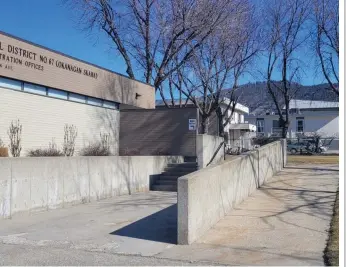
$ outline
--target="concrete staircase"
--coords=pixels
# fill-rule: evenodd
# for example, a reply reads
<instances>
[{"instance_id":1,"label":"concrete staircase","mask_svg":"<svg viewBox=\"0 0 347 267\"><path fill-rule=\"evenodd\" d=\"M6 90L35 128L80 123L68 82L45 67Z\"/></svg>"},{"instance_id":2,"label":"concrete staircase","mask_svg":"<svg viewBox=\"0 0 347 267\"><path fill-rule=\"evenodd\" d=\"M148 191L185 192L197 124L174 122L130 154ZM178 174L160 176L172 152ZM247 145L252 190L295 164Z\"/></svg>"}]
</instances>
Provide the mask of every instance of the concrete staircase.
<instances>
[{"instance_id":1,"label":"concrete staircase","mask_svg":"<svg viewBox=\"0 0 347 267\"><path fill-rule=\"evenodd\" d=\"M170 191L177 192L177 179L180 177L193 172L197 170L198 166L197 167L197 162L185 162L181 163L174 163L168 164L163 173L161 173L159 177L152 186L151 189L153 191Z\"/></svg>"}]
</instances>

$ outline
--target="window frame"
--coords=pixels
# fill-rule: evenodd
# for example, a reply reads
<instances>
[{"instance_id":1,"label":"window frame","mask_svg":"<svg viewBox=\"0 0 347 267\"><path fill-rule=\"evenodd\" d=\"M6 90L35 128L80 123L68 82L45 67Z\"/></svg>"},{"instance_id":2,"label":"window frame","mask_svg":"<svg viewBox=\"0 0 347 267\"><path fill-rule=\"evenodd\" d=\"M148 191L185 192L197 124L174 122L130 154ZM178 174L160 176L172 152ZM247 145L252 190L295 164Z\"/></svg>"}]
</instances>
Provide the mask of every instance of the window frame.
<instances>
[{"instance_id":1,"label":"window frame","mask_svg":"<svg viewBox=\"0 0 347 267\"><path fill-rule=\"evenodd\" d=\"M263 118L257 118L256 120L256 124L257 132L260 133L265 133L265 119ZM261 126L263 131L259 131L259 128L261 128ZM259 122L262 122L262 124L260 127Z\"/></svg>"},{"instance_id":2,"label":"window frame","mask_svg":"<svg viewBox=\"0 0 347 267\"><path fill-rule=\"evenodd\" d=\"M47 96L53 98L64 100L68 100L69 96L69 93L63 90L56 89L52 88L47 88ZM57 93L56 96L52 95L50 95L51 92L55 92L54 91L58 93L63 93L66 97L59 96Z\"/></svg>"},{"instance_id":3,"label":"window frame","mask_svg":"<svg viewBox=\"0 0 347 267\"><path fill-rule=\"evenodd\" d=\"M106 100L100 98L94 97L89 96L60 89L50 87L20 80L10 78L4 76L0 76L0 82L3 81L3 85L0 85L0 89L2 88L10 90L19 91L29 94L40 96L43 96L55 99L73 102L76 103L84 104L97 107L101 107L105 109L120 110L120 103L114 101ZM58 93L60 92L65 96L56 96L48 94L50 91ZM12 81L16 86L10 86ZM88 100L95 101L93 102L88 102ZM6 86L6 81L9 83ZM80 98L80 101L75 99Z\"/></svg>"},{"instance_id":4,"label":"window frame","mask_svg":"<svg viewBox=\"0 0 347 267\"><path fill-rule=\"evenodd\" d=\"M68 95L68 100L72 102L84 104L87 104L87 96L76 93L69 92ZM84 99L82 100L81 98L81 101L75 99L77 99L80 97ZM73 97L74 99L72 99Z\"/></svg>"},{"instance_id":5,"label":"window frame","mask_svg":"<svg viewBox=\"0 0 347 267\"><path fill-rule=\"evenodd\" d=\"M35 84L26 82L23 82L23 91L29 93L37 95L45 96L49 96L47 94L48 90L47 87L40 85ZM33 88L30 88L31 87Z\"/></svg>"},{"instance_id":6,"label":"window frame","mask_svg":"<svg viewBox=\"0 0 347 267\"><path fill-rule=\"evenodd\" d=\"M23 82L16 80L1 76L0 77L0 84L3 79L3 85L0 85L0 87L7 88L5 89L10 89L18 91L22 91L23 89ZM14 85L9 83L13 82L16 83L16 86L12 86ZM5 82L8 81L8 83Z\"/></svg>"},{"instance_id":7,"label":"window frame","mask_svg":"<svg viewBox=\"0 0 347 267\"><path fill-rule=\"evenodd\" d=\"M102 106L105 108L112 109L117 109L117 103L112 101L107 100L103 100ZM112 104L112 108L111 106Z\"/></svg>"},{"instance_id":8,"label":"window frame","mask_svg":"<svg viewBox=\"0 0 347 267\"><path fill-rule=\"evenodd\" d=\"M87 96L86 100L88 101L86 103L89 105L100 107L103 107L103 100L98 98ZM89 101L95 101L94 103L90 103Z\"/></svg>"},{"instance_id":9,"label":"window frame","mask_svg":"<svg viewBox=\"0 0 347 267\"><path fill-rule=\"evenodd\" d=\"M296 120L296 132L301 133L303 133L305 128L304 117L297 117ZM302 131L299 130L299 122L303 123L302 124L301 129L302 127Z\"/></svg>"}]
</instances>

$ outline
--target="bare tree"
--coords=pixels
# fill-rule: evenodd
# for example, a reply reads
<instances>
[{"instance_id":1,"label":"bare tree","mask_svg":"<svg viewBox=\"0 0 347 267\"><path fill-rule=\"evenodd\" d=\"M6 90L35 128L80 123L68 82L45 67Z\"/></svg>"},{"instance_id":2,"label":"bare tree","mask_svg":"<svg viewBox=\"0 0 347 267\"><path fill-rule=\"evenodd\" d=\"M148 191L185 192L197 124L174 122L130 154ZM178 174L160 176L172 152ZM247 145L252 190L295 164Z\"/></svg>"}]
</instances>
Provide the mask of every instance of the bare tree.
<instances>
[{"instance_id":1,"label":"bare tree","mask_svg":"<svg viewBox=\"0 0 347 267\"><path fill-rule=\"evenodd\" d=\"M65 124L64 129L64 135L63 150L63 154L66 156L72 156L74 155L75 147L75 143L77 135L77 127L73 125L71 125Z\"/></svg>"},{"instance_id":2,"label":"bare tree","mask_svg":"<svg viewBox=\"0 0 347 267\"><path fill-rule=\"evenodd\" d=\"M339 80L339 70L338 66L339 62L339 19L338 0L314 0L314 23L315 29L314 33L315 45L315 49L318 56L320 66L323 74L329 86L329 89L339 96L339 90L338 86Z\"/></svg>"},{"instance_id":3,"label":"bare tree","mask_svg":"<svg viewBox=\"0 0 347 267\"><path fill-rule=\"evenodd\" d=\"M203 133L208 133L209 123L211 116L216 114L219 124L218 134L223 136L225 127L230 121L235 109L237 100L235 92L240 76L244 72L247 65L256 53L258 49L255 34L257 31L252 19L252 7L245 2L243 2L234 7L225 24L218 27L218 29L207 38L205 43L201 45L195 50L193 55L184 68L180 68L169 81L173 83L180 94L180 106L181 104L181 93L194 105L198 108L201 118L201 128ZM231 90L222 90L231 85Z\"/></svg>"},{"instance_id":4,"label":"bare tree","mask_svg":"<svg viewBox=\"0 0 347 267\"><path fill-rule=\"evenodd\" d=\"M298 81L300 77L300 72L304 63L300 60L296 53L301 46L306 42L309 36L305 30L305 24L308 19L309 11L309 1L305 0L271 0L265 2L266 19L264 21L266 30L264 38L270 42L266 45L267 68L266 71L267 89L279 115L279 124L282 130L281 137L286 138L290 122L289 113L289 106L290 100L294 98L299 88ZM275 71L280 69L280 80L275 82Z\"/></svg>"},{"instance_id":5,"label":"bare tree","mask_svg":"<svg viewBox=\"0 0 347 267\"><path fill-rule=\"evenodd\" d=\"M187 105L192 104L190 99L190 95L192 91L188 90L185 90L186 81L182 78L189 73L189 68L187 68L187 64L184 64L177 70L169 75L167 82L162 84L158 89L159 92L166 107L171 108L178 108L187 107ZM168 92L169 98L165 97L165 92ZM178 92L178 102L175 96ZM175 60L170 64L177 64Z\"/></svg>"},{"instance_id":6,"label":"bare tree","mask_svg":"<svg viewBox=\"0 0 347 267\"><path fill-rule=\"evenodd\" d=\"M81 23L88 29L95 29L103 31L111 40L119 54L123 59L126 65L126 72L130 78L144 79L148 83L153 84L157 90L169 76L178 69L192 56L194 52L217 27L224 22L233 6L242 0L225 0L221 1L201 0L66 0L81 16ZM174 59L177 64L171 64ZM141 76L135 75L141 72Z\"/></svg>"},{"instance_id":7,"label":"bare tree","mask_svg":"<svg viewBox=\"0 0 347 267\"><path fill-rule=\"evenodd\" d=\"M10 141L9 148L10 146L10 151L13 157L19 157L22 149L21 143L22 139L21 140L22 130L22 125L21 125L19 120L15 121L17 122L12 121L8 130L8 134Z\"/></svg>"},{"instance_id":8,"label":"bare tree","mask_svg":"<svg viewBox=\"0 0 347 267\"><path fill-rule=\"evenodd\" d=\"M110 154L110 135L109 133L105 134L107 133L100 133L101 143L100 141L102 149L108 153L106 154Z\"/></svg>"}]
</instances>

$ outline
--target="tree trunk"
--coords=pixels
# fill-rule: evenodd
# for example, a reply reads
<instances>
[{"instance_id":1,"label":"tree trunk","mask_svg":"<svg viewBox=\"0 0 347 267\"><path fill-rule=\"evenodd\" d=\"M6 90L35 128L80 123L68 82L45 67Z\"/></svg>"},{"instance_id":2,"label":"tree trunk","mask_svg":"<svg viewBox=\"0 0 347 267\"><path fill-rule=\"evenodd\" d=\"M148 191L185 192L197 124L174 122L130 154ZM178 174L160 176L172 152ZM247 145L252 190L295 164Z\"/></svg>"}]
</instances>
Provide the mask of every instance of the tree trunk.
<instances>
[{"instance_id":1,"label":"tree trunk","mask_svg":"<svg viewBox=\"0 0 347 267\"><path fill-rule=\"evenodd\" d=\"M280 117L279 121L280 125L280 126L282 129L282 135L281 133L282 138L287 138L287 134L289 126L289 122L288 120L284 120L283 117Z\"/></svg>"},{"instance_id":2,"label":"tree trunk","mask_svg":"<svg viewBox=\"0 0 347 267\"><path fill-rule=\"evenodd\" d=\"M317 137L315 139L315 152L318 153L319 153L319 147L320 139L321 138Z\"/></svg>"},{"instance_id":3,"label":"tree trunk","mask_svg":"<svg viewBox=\"0 0 347 267\"><path fill-rule=\"evenodd\" d=\"M223 116L222 111L220 106L216 109L216 113L218 121L219 136L224 137L224 131Z\"/></svg>"},{"instance_id":4,"label":"tree trunk","mask_svg":"<svg viewBox=\"0 0 347 267\"><path fill-rule=\"evenodd\" d=\"M208 130L209 118L207 115L202 115L201 120L202 135L203 134L208 134Z\"/></svg>"},{"instance_id":5,"label":"tree trunk","mask_svg":"<svg viewBox=\"0 0 347 267\"><path fill-rule=\"evenodd\" d=\"M282 138L285 138L283 139L287 138L288 126L284 125L282 128Z\"/></svg>"}]
</instances>

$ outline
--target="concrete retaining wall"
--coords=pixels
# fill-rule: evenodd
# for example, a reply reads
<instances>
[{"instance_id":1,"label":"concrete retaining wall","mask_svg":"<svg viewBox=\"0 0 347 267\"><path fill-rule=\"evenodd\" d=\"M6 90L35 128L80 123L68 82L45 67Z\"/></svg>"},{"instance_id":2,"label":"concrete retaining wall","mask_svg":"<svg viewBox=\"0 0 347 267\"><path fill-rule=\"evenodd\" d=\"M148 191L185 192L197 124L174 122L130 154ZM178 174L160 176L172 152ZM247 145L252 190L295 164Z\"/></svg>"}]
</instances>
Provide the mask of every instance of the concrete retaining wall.
<instances>
[{"instance_id":1,"label":"concrete retaining wall","mask_svg":"<svg viewBox=\"0 0 347 267\"><path fill-rule=\"evenodd\" d=\"M284 139L267 145L246 155L239 156L233 160L203 169L185 176L178 179L178 244L190 244L202 235L229 212L233 208L256 190L260 186L276 173L282 169L286 162L286 143Z\"/></svg>"},{"instance_id":2,"label":"concrete retaining wall","mask_svg":"<svg viewBox=\"0 0 347 267\"><path fill-rule=\"evenodd\" d=\"M196 138L196 153L198 161L198 165L199 169L205 168L207 165L211 160L214 154L224 139L222 137L204 134L199 134ZM219 162L224 159L224 147L221 147L220 149L211 163L212 164L218 163Z\"/></svg>"},{"instance_id":3,"label":"concrete retaining wall","mask_svg":"<svg viewBox=\"0 0 347 267\"><path fill-rule=\"evenodd\" d=\"M151 175L160 174L168 163L175 162L183 162L183 157L179 156L145 156L127 157L113 156L111 157L75 157L69 158L63 157L41 158L10 158L0 159L0 217L10 217L14 214L21 211L44 210L53 209L73 204L83 203L124 194L130 194L136 192L149 191Z\"/></svg>"}]
</instances>

